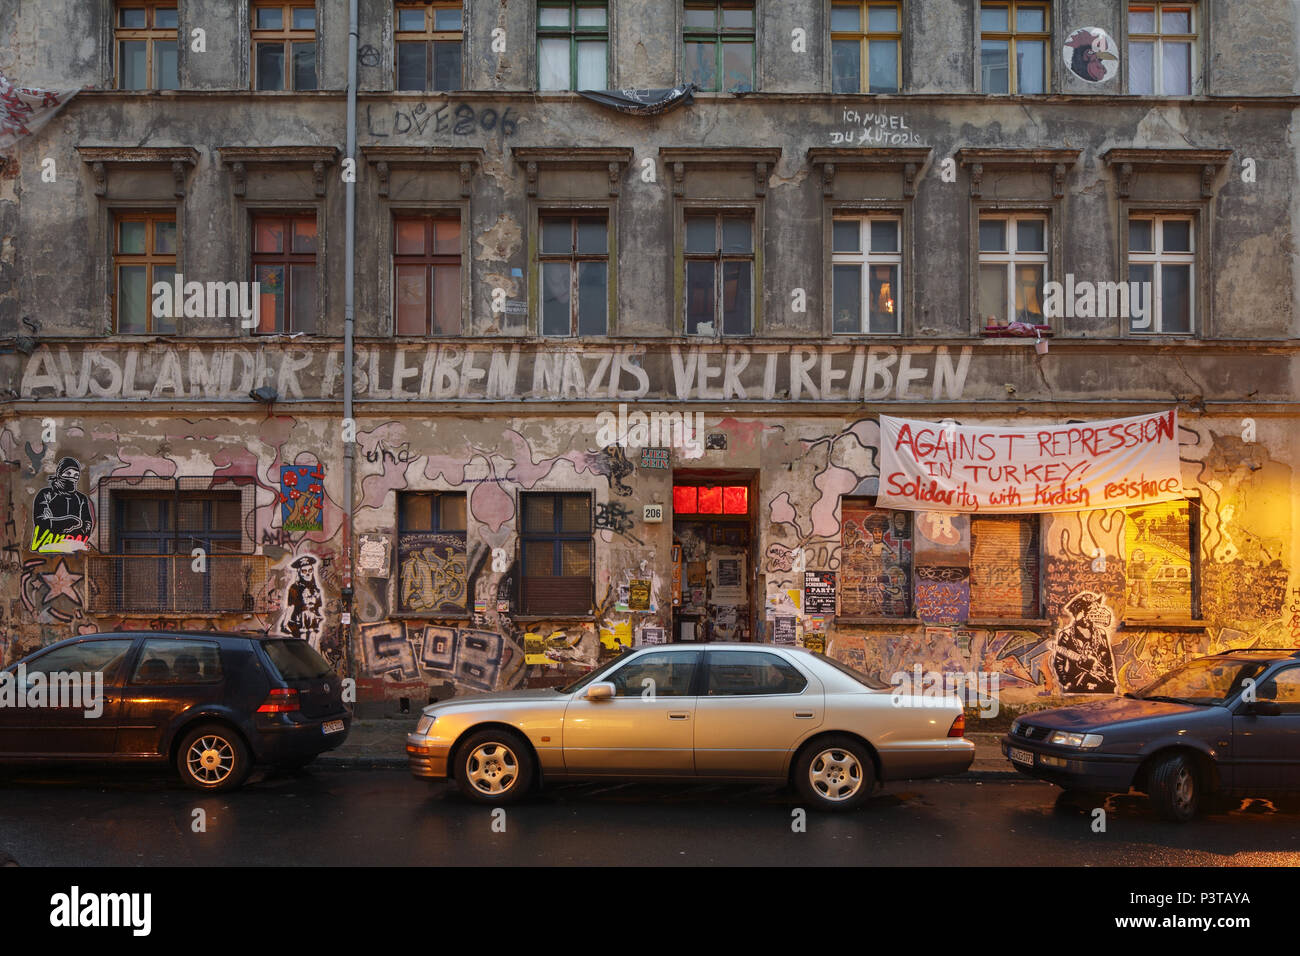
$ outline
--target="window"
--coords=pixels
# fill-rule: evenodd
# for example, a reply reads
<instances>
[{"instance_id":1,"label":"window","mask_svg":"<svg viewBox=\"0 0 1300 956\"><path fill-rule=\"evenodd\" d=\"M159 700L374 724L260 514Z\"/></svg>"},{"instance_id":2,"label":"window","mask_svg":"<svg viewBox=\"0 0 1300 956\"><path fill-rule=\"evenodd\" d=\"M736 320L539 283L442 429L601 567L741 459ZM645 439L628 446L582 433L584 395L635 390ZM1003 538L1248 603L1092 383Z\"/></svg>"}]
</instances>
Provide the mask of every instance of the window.
<instances>
[{"instance_id":1,"label":"window","mask_svg":"<svg viewBox=\"0 0 1300 956\"><path fill-rule=\"evenodd\" d=\"M459 215L442 216L398 217L394 219L394 287L396 330L397 335L459 335L462 329L461 264L461 227Z\"/></svg>"},{"instance_id":2,"label":"window","mask_svg":"<svg viewBox=\"0 0 1300 956\"><path fill-rule=\"evenodd\" d=\"M115 678L134 642L131 638L121 639L99 639L86 641L52 650L26 664L26 671L29 678L38 673L48 677L53 674L68 674L103 673L103 685L109 685Z\"/></svg>"},{"instance_id":3,"label":"window","mask_svg":"<svg viewBox=\"0 0 1300 956\"><path fill-rule=\"evenodd\" d=\"M986 327L1004 325L1014 320L1033 325L1046 325L1043 313L1043 293L1048 264L1047 241L1047 218L1040 215L982 216L978 220L979 271L978 276L978 314Z\"/></svg>"},{"instance_id":4,"label":"window","mask_svg":"<svg viewBox=\"0 0 1300 956\"><path fill-rule=\"evenodd\" d=\"M690 696L695 673L698 667L700 652L690 650L675 650L646 653L629 662L611 675L608 681L614 685L616 697L641 697L650 690L653 698Z\"/></svg>"},{"instance_id":5,"label":"window","mask_svg":"<svg viewBox=\"0 0 1300 956\"><path fill-rule=\"evenodd\" d=\"M1300 714L1300 667L1292 666L1277 672L1274 676L1265 681L1259 688L1258 699L1277 702L1283 714Z\"/></svg>"},{"instance_id":6,"label":"window","mask_svg":"<svg viewBox=\"0 0 1300 956\"><path fill-rule=\"evenodd\" d=\"M753 327L754 265L753 217L750 213L727 212L707 215L687 214L685 218L685 239L686 333L690 335L716 336L720 330L723 335L750 335Z\"/></svg>"},{"instance_id":7,"label":"window","mask_svg":"<svg viewBox=\"0 0 1300 956\"><path fill-rule=\"evenodd\" d=\"M539 90L602 90L608 88L608 15L606 3L581 0L574 2L550 2L543 0L538 5L537 47L538 85Z\"/></svg>"},{"instance_id":8,"label":"window","mask_svg":"<svg viewBox=\"0 0 1300 956\"><path fill-rule=\"evenodd\" d=\"M114 217L113 263L115 280L114 310L116 330L119 334L155 333L174 334L176 330L172 297L167 295L164 309L160 298L160 315L155 314L153 289L156 282L173 283L176 270L177 242L176 218L173 213L123 213Z\"/></svg>"},{"instance_id":9,"label":"window","mask_svg":"<svg viewBox=\"0 0 1300 956\"><path fill-rule=\"evenodd\" d=\"M317 323L316 284L317 221L314 214L256 216L253 221L253 266L255 279L260 285L260 320L257 333L315 332Z\"/></svg>"},{"instance_id":10,"label":"window","mask_svg":"<svg viewBox=\"0 0 1300 956\"><path fill-rule=\"evenodd\" d=\"M396 90L428 90L446 91L461 89L462 83L463 10L460 3L398 3L395 12Z\"/></svg>"},{"instance_id":11,"label":"window","mask_svg":"<svg viewBox=\"0 0 1300 956\"><path fill-rule=\"evenodd\" d=\"M741 516L748 515L748 486L678 485L673 486L673 514L685 515L690 514Z\"/></svg>"},{"instance_id":12,"label":"window","mask_svg":"<svg viewBox=\"0 0 1300 956\"><path fill-rule=\"evenodd\" d=\"M592 537L591 496L587 493L522 493L522 608L524 614L590 614L594 603L594 549Z\"/></svg>"},{"instance_id":13,"label":"window","mask_svg":"<svg viewBox=\"0 0 1300 956\"><path fill-rule=\"evenodd\" d=\"M1135 287L1139 298L1135 303L1130 292L1130 330L1139 333L1189 334L1195 330L1195 278L1194 225L1191 216L1130 215L1128 229L1128 270L1130 283L1143 283Z\"/></svg>"},{"instance_id":14,"label":"window","mask_svg":"<svg viewBox=\"0 0 1300 956\"><path fill-rule=\"evenodd\" d=\"M144 641L135 670L129 682L135 685L220 683L223 679L219 643L206 641L180 641L172 639L153 639Z\"/></svg>"},{"instance_id":15,"label":"window","mask_svg":"<svg viewBox=\"0 0 1300 956\"><path fill-rule=\"evenodd\" d=\"M743 92L754 90L755 23L753 2L731 2L725 1L708 3L686 2L684 10L684 81L694 83L703 91Z\"/></svg>"},{"instance_id":16,"label":"window","mask_svg":"<svg viewBox=\"0 0 1300 956\"><path fill-rule=\"evenodd\" d=\"M1125 510L1125 568L1126 586L1125 619L1170 617L1190 619L1195 616L1195 597L1199 590L1197 551L1199 539L1196 502L1189 498L1130 508Z\"/></svg>"},{"instance_id":17,"label":"window","mask_svg":"<svg viewBox=\"0 0 1300 956\"><path fill-rule=\"evenodd\" d=\"M980 3L981 52L981 88L984 93L1001 94L1045 94L1049 87L1049 51L1050 43L1048 3L1007 2L1003 3Z\"/></svg>"},{"instance_id":18,"label":"window","mask_svg":"<svg viewBox=\"0 0 1300 956\"><path fill-rule=\"evenodd\" d=\"M908 512L875 508L870 499L843 498L841 527L840 606L839 614L843 617L912 617L913 556L912 517Z\"/></svg>"},{"instance_id":19,"label":"window","mask_svg":"<svg viewBox=\"0 0 1300 956\"><path fill-rule=\"evenodd\" d=\"M253 80L254 89L270 91L317 89L316 51L316 10L313 4L254 3L252 10Z\"/></svg>"},{"instance_id":20,"label":"window","mask_svg":"<svg viewBox=\"0 0 1300 956\"><path fill-rule=\"evenodd\" d=\"M849 218L834 218L832 226L832 269L833 333L901 333L901 219L893 216L885 217L866 216Z\"/></svg>"},{"instance_id":21,"label":"window","mask_svg":"<svg viewBox=\"0 0 1300 956\"><path fill-rule=\"evenodd\" d=\"M178 89L178 10L175 2L157 3L142 0L135 3L118 5L116 12L115 40L118 61L116 81L117 89Z\"/></svg>"},{"instance_id":22,"label":"window","mask_svg":"<svg viewBox=\"0 0 1300 956\"><path fill-rule=\"evenodd\" d=\"M464 492L398 492L398 519L399 611L418 613L465 613L467 609L467 500Z\"/></svg>"},{"instance_id":23,"label":"window","mask_svg":"<svg viewBox=\"0 0 1300 956\"><path fill-rule=\"evenodd\" d=\"M987 516L973 515L971 519L970 618L1004 618L1037 619L1039 615L1039 521L1037 515Z\"/></svg>"},{"instance_id":24,"label":"window","mask_svg":"<svg viewBox=\"0 0 1300 956\"><path fill-rule=\"evenodd\" d=\"M901 87L901 3L833 3L831 10L832 90L836 93L898 93Z\"/></svg>"},{"instance_id":25,"label":"window","mask_svg":"<svg viewBox=\"0 0 1300 956\"><path fill-rule=\"evenodd\" d=\"M542 334L549 336L606 335L609 296L608 279L609 252L608 219L603 216L557 216L545 215L540 218L540 244L539 263L541 276Z\"/></svg>"},{"instance_id":26,"label":"window","mask_svg":"<svg viewBox=\"0 0 1300 956\"><path fill-rule=\"evenodd\" d=\"M751 696L801 693L807 685L807 680L793 665L774 654L763 652L727 652L708 653L706 695L711 696Z\"/></svg>"},{"instance_id":27,"label":"window","mask_svg":"<svg viewBox=\"0 0 1300 956\"><path fill-rule=\"evenodd\" d=\"M1128 25L1129 93L1143 95L1187 96L1193 94L1196 74L1196 35L1195 6L1184 3L1151 3L1128 6Z\"/></svg>"}]
</instances>

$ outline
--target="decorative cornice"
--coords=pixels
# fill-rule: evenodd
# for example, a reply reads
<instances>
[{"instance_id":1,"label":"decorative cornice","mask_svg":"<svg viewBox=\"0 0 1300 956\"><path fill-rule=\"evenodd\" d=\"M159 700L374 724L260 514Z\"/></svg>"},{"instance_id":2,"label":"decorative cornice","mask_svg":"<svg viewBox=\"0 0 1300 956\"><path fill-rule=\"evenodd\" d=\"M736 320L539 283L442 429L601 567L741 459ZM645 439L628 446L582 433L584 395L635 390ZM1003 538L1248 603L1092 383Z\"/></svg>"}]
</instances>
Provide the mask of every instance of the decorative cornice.
<instances>
[{"instance_id":1,"label":"decorative cornice","mask_svg":"<svg viewBox=\"0 0 1300 956\"><path fill-rule=\"evenodd\" d=\"M569 169L605 169L609 182L608 192L611 197L620 196L623 173L632 160L635 151L629 147L511 147L511 154L515 161L524 167L527 180L527 194L531 197L537 195L537 179L539 170L548 166L561 167Z\"/></svg>"},{"instance_id":2,"label":"decorative cornice","mask_svg":"<svg viewBox=\"0 0 1300 956\"><path fill-rule=\"evenodd\" d=\"M82 160L90 166L94 183L95 196L106 196L109 173L114 166L134 166L167 168L173 175L175 197L183 197L186 192L186 178L189 170L197 164L198 150L192 147L83 146L78 146L77 150Z\"/></svg>"},{"instance_id":3,"label":"decorative cornice","mask_svg":"<svg viewBox=\"0 0 1300 956\"><path fill-rule=\"evenodd\" d=\"M1198 172L1200 176L1200 192L1202 198L1212 198L1214 194L1214 181L1222 167L1230 160L1233 151L1229 149L1161 148L1114 148L1101 155L1104 162L1116 168L1119 196L1127 199L1131 190L1134 171L1179 172Z\"/></svg>"},{"instance_id":4,"label":"decorative cornice","mask_svg":"<svg viewBox=\"0 0 1300 956\"><path fill-rule=\"evenodd\" d=\"M325 195L325 175L328 167L337 161L339 151L337 147L297 145L292 146L244 147L219 147L217 151L221 162L231 167L234 194L238 196L245 195L247 184L247 171L250 166L267 165L278 165L303 167L312 169L315 196Z\"/></svg>"},{"instance_id":5,"label":"decorative cornice","mask_svg":"<svg viewBox=\"0 0 1300 956\"><path fill-rule=\"evenodd\" d=\"M807 150L807 158L813 167L821 166L823 195L833 196L835 174L840 169L863 168L881 168L899 171L903 174L904 185L903 192L906 197L914 196L917 175L928 159L932 151L931 147L814 147Z\"/></svg>"},{"instance_id":6,"label":"decorative cornice","mask_svg":"<svg viewBox=\"0 0 1300 956\"><path fill-rule=\"evenodd\" d=\"M398 168L441 169L455 169L460 179L460 194L463 199L469 197L471 192L470 185L473 174L481 164L484 151L482 147L450 148L440 148L417 146L368 146L360 148L364 159L375 167L378 180L378 194L382 197L388 197L390 188L391 171Z\"/></svg>"},{"instance_id":7,"label":"decorative cornice","mask_svg":"<svg viewBox=\"0 0 1300 956\"><path fill-rule=\"evenodd\" d=\"M1050 169L1052 176L1053 196L1059 199L1064 195L1064 186L1068 168L1074 165L1082 153L1082 149L1046 148L962 148L955 154L959 163L970 168L971 184L971 196L978 199L982 194L983 176L987 168L1010 169Z\"/></svg>"},{"instance_id":8,"label":"decorative cornice","mask_svg":"<svg viewBox=\"0 0 1300 956\"><path fill-rule=\"evenodd\" d=\"M666 167L671 166L674 176L674 195L684 195L684 179L687 169L692 166L720 168L752 168L754 177L754 194L759 197L766 196L768 175L779 160L782 152L781 147L660 147L659 154Z\"/></svg>"}]
</instances>

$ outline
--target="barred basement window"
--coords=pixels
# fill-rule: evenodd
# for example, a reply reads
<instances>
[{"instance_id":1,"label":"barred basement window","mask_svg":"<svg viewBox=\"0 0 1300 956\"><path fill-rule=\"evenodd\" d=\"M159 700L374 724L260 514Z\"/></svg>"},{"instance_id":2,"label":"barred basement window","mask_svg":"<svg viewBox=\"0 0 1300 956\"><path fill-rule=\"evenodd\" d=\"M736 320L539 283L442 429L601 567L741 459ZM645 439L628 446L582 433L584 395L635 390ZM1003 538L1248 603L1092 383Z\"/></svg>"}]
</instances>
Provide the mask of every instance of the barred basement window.
<instances>
[{"instance_id":1,"label":"barred basement window","mask_svg":"<svg viewBox=\"0 0 1300 956\"><path fill-rule=\"evenodd\" d=\"M912 612L912 515L908 512L875 508L870 498L842 498L841 561L839 576L840 604L839 615L843 617L910 617Z\"/></svg>"},{"instance_id":2,"label":"barred basement window","mask_svg":"<svg viewBox=\"0 0 1300 956\"><path fill-rule=\"evenodd\" d=\"M524 614L562 614L585 615L592 613L594 602L594 544L592 536L592 506L590 493L522 493L521 498L522 594L521 607Z\"/></svg>"},{"instance_id":3,"label":"barred basement window","mask_svg":"<svg viewBox=\"0 0 1300 956\"><path fill-rule=\"evenodd\" d=\"M970 617L1037 619L1040 615L1039 520L1038 515L984 516L975 515L971 521Z\"/></svg>"},{"instance_id":4,"label":"barred basement window","mask_svg":"<svg viewBox=\"0 0 1300 956\"><path fill-rule=\"evenodd\" d=\"M1196 617L1199 593L1199 526L1197 502L1190 498L1125 509L1125 572L1127 593L1125 619L1155 619L1167 617L1190 619Z\"/></svg>"},{"instance_id":5,"label":"barred basement window","mask_svg":"<svg viewBox=\"0 0 1300 956\"><path fill-rule=\"evenodd\" d=\"M467 608L467 500L464 492L401 492L398 496L398 515L399 611L421 613L465 613Z\"/></svg>"}]
</instances>

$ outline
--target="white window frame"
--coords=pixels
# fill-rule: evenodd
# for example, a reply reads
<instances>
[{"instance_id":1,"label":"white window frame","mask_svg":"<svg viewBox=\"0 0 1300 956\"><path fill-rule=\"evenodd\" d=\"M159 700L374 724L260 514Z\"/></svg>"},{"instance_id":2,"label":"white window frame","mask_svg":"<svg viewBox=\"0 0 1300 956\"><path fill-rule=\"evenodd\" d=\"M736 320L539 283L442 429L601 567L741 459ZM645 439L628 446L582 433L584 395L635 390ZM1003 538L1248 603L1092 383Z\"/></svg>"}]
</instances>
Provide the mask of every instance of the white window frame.
<instances>
[{"instance_id":1,"label":"white window frame","mask_svg":"<svg viewBox=\"0 0 1300 956\"><path fill-rule=\"evenodd\" d=\"M859 266L860 284L860 329L835 332L834 314L831 320L832 333L838 335L901 335L903 328L903 290L906 283L904 272L903 252L905 239L903 217L897 214L856 213L844 211L832 214L832 249L831 308L834 309L834 270L836 266L853 265ZM870 330L870 268L877 265L892 265L898 267L896 287L893 292L895 328L888 332L874 332ZM896 224L898 241L895 252L874 252L870 248L871 222L886 221ZM834 252L834 224L842 221L856 221L859 228L859 252Z\"/></svg>"},{"instance_id":2,"label":"white window frame","mask_svg":"<svg viewBox=\"0 0 1300 956\"><path fill-rule=\"evenodd\" d=\"M1015 306L1015 268L1019 265L1042 264L1044 286L1051 278L1050 250L1052 245L1051 218L1047 212L1004 213L978 209L975 233L978 262L975 279L975 303L978 311L980 299L980 273L985 265L1004 264L1006 273L1006 298L1002 315L996 317L1001 325L1007 325L1016 319ZM1007 251L984 251L979 248L979 224L985 220L1000 220L1007 223L1006 239ZM1037 221L1043 224L1043 252L1022 251L1018 250L1018 225L1019 221ZM976 314L981 330L991 325L986 316ZM1049 324L1045 311L1041 324Z\"/></svg>"},{"instance_id":3,"label":"white window frame","mask_svg":"<svg viewBox=\"0 0 1300 956\"><path fill-rule=\"evenodd\" d=\"M1155 33L1128 33L1128 69L1126 80L1132 94L1133 48L1135 44L1149 44L1153 47L1152 64L1151 91L1135 95L1168 96L1193 96L1199 94L1199 4L1186 0L1147 0L1141 3L1129 5L1125 11L1125 25L1130 25L1133 7L1151 7L1155 18ZM1164 47L1170 43L1186 43L1190 46L1189 63L1189 90L1185 93L1167 93L1163 87L1163 59ZM1173 10L1186 10L1189 15L1190 34L1163 33L1162 28L1162 14L1166 8Z\"/></svg>"},{"instance_id":4,"label":"white window frame","mask_svg":"<svg viewBox=\"0 0 1300 956\"><path fill-rule=\"evenodd\" d=\"M1197 312L1196 308L1197 290L1196 246L1198 241L1196 216L1186 214L1163 214L1151 212L1131 211L1125 223L1125 238L1129 276L1133 265L1152 265L1152 279L1151 326L1147 329L1133 329L1131 317L1127 331L1135 335L1197 335ZM1166 333L1162 328L1163 316L1162 266L1188 264L1191 268L1189 287L1189 329ZM1163 224L1168 221L1186 222L1189 227L1189 252L1163 250ZM1129 228L1134 220L1146 220L1152 223L1152 252L1135 251L1131 248Z\"/></svg>"}]
</instances>

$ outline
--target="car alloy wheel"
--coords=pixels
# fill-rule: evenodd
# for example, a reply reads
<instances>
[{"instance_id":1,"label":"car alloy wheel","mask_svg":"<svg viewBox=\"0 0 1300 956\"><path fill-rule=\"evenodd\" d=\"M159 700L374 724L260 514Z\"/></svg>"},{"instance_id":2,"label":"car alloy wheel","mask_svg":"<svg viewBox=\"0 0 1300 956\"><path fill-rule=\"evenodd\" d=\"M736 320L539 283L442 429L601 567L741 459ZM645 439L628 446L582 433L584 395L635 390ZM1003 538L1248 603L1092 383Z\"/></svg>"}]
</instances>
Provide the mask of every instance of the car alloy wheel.
<instances>
[{"instance_id":1,"label":"car alloy wheel","mask_svg":"<svg viewBox=\"0 0 1300 956\"><path fill-rule=\"evenodd\" d=\"M530 790L537 775L535 758L526 740L520 736L507 730L490 727L470 734L457 745L457 755L454 760L456 782L463 795L474 802L493 805L509 803L521 798Z\"/></svg>"},{"instance_id":2,"label":"car alloy wheel","mask_svg":"<svg viewBox=\"0 0 1300 956\"><path fill-rule=\"evenodd\" d=\"M206 785L217 786L230 777L235 765L235 749L228 740L216 735L207 735L195 740L188 750L186 756L186 765L192 777Z\"/></svg>"},{"instance_id":3,"label":"car alloy wheel","mask_svg":"<svg viewBox=\"0 0 1300 956\"><path fill-rule=\"evenodd\" d=\"M238 734L226 727L215 723L195 727L185 735L177 749L175 765L184 783L192 788L207 791L218 791L235 789L241 785L253 766L247 746Z\"/></svg>"},{"instance_id":4,"label":"car alloy wheel","mask_svg":"<svg viewBox=\"0 0 1300 956\"><path fill-rule=\"evenodd\" d=\"M868 746L859 740L847 735L833 733L814 740L803 748L792 766L792 782L798 793L816 809L827 811L848 811L861 806L869 797L875 785L875 769Z\"/></svg>"},{"instance_id":5,"label":"car alloy wheel","mask_svg":"<svg viewBox=\"0 0 1300 956\"><path fill-rule=\"evenodd\" d=\"M849 800L860 790L863 783L862 761L845 748L833 747L824 750L814 757L809 767L809 777L812 787L825 799L837 802Z\"/></svg>"},{"instance_id":6,"label":"car alloy wheel","mask_svg":"<svg viewBox=\"0 0 1300 956\"><path fill-rule=\"evenodd\" d=\"M481 744L470 753L465 764L467 778L475 789L483 794L494 797L500 797L512 789L519 779L519 760L509 747L499 742L492 741Z\"/></svg>"}]
</instances>

